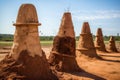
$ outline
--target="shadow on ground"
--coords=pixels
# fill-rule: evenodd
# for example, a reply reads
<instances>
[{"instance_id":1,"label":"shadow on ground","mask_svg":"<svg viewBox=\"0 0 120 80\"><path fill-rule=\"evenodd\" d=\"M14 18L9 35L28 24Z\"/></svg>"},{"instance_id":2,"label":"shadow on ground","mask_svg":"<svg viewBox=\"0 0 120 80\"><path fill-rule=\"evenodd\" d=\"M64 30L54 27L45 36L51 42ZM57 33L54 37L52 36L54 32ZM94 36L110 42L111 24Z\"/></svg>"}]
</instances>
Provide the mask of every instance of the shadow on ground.
<instances>
[{"instance_id":1,"label":"shadow on ground","mask_svg":"<svg viewBox=\"0 0 120 80\"><path fill-rule=\"evenodd\" d=\"M69 74L75 75L81 77L85 77L95 80L106 80L106 79L96 75L90 73L85 71L81 71L83 72L77 72L71 73Z\"/></svg>"},{"instance_id":2,"label":"shadow on ground","mask_svg":"<svg viewBox=\"0 0 120 80\"><path fill-rule=\"evenodd\" d=\"M102 54L98 55L102 57L100 60L112 62L115 62L120 63L120 60L114 60L103 58L104 57L111 57L120 58L120 56L116 55L118 56L111 55L107 55L103 54L105 55ZM119 54L119 53L118 52L118 54Z\"/></svg>"}]
</instances>

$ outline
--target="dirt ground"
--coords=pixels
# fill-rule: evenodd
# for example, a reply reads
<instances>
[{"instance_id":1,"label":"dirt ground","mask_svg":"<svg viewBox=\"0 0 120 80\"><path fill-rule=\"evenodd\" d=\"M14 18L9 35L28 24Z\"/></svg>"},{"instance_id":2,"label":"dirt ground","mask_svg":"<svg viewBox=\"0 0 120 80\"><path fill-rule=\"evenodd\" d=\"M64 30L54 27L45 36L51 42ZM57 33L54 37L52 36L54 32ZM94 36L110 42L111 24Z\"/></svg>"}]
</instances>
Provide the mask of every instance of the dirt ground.
<instances>
[{"instance_id":1,"label":"dirt ground","mask_svg":"<svg viewBox=\"0 0 120 80\"><path fill-rule=\"evenodd\" d=\"M80 58L79 54L77 54L77 58L76 59L78 64L83 71L80 72L66 73L59 72L60 76L60 80L120 80L120 53L107 53L97 52L99 56L100 56L104 59L101 60L88 58L89 57L81 56ZM10 52L10 47L0 47L0 60L2 60L5 56L6 55ZM51 47L42 47L42 48L45 52L47 57L48 57L51 49Z\"/></svg>"}]
</instances>

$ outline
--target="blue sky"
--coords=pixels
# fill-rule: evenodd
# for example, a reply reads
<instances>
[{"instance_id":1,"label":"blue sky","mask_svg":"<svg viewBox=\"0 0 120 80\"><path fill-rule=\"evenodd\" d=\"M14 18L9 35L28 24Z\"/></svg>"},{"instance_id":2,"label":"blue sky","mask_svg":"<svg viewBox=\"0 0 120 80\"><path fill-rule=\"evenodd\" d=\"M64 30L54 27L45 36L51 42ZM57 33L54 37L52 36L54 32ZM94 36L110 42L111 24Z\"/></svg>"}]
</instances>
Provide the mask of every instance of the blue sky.
<instances>
[{"instance_id":1,"label":"blue sky","mask_svg":"<svg viewBox=\"0 0 120 80\"><path fill-rule=\"evenodd\" d=\"M24 3L30 3L34 4L37 10L38 18L39 18L39 22L43 24L39 27L39 34L43 36L49 36L54 35L54 37L57 33L58 32L61 21L62 16L64 12L66 12L69 8L69 10L72 14L72 18L76 35L77 36L80 34L82 25L84 21L88 21L90 25L91 31L94 34L96 34L97 28L101 27L104 35L117 35L117 33L120 33L120 0L0 0L0 33L5 34L14 34L15 28L12 24L16 22L16 19L20 5Z\"/></svg>"}]
</instances>

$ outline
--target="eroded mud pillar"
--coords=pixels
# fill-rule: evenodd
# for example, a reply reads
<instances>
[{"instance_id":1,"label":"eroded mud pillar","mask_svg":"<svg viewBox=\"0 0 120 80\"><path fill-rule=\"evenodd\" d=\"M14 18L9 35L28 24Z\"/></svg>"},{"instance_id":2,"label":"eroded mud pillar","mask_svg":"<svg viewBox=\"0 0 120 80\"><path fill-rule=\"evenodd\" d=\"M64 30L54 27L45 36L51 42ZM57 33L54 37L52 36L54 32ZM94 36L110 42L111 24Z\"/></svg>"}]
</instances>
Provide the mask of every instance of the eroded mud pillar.
<instances>
[{"instance_id":1,"label":"eroded mud pillar","mask_svg":"<svg viewBox=\"0 0 120 80\"><path fill-rule=\"evenodd\" d=\"M0 78L6 80L6 79L9 80L9 79L12 80L20 79L21 80L57 80L57 78L52 72L49 67L49 65L46 58L44 53L41 48L39 37L38 30L38 26L41 24L38 21L37 13L35 8L34 5L30 4L22 4L19 10L16 22L14 25L16 28L14 36L14 40L12 48L10 53L1 63L0 61L0 65L6 65L2 67L0 71Z\"/></svg>"},{"instance_id":2,"label":"eroded mud pillar","mask_svg":"<svg viewBox=\"0 0 120 80\"><path fill-rule=\"evenodd\" d=\"M93 40L90 28L88 22L84 22L82 28L82 29L78 43L77 51L79 55L85 55L89 57L92 57L99 58L98 54L97 56L96 50L94 46Z\"/></svg>"},{"instance_id":3,"label":"eroded mud pillar","mask_svg":"<svg viewBox=\"0 0 120 80\"><path fill-rule=\"evenodd\" d=\"M116 47L115 40L113 36L111 36L108 44L108 51L111 52L118 52Z\"/></svg>"},{"instance_id":4,"label":"eroded mud pillar","mask_svg":"<svg viewBox=\"0 0 120 80\"><path fill-rule=\"evenodd\" d=\"M60 71L71 72L76 71L80 71L79 67L78 66L76 61L75 48L76 47L75 42L75 36L74 29L72 21L71 14L70 12L66 12L66 14L65 12L62 18L62 21L60 26L59 31L56 37L54 38L53 47L50 54L49 58L49 62L51 66L55 68L56 70Z\"/></svg>"},{"instance_id":5,"label":"eroded mud pillar","mask_svg":"<svg viewBox=\"0 0 120 80\"><path fill-rule=\"evenodd\" d=\"M96 35L95 42L95 46L97 51L106 52L107 52L105 46L103 37L102 30L101 28L98 28Z\"/></svg>"}]
</instances>

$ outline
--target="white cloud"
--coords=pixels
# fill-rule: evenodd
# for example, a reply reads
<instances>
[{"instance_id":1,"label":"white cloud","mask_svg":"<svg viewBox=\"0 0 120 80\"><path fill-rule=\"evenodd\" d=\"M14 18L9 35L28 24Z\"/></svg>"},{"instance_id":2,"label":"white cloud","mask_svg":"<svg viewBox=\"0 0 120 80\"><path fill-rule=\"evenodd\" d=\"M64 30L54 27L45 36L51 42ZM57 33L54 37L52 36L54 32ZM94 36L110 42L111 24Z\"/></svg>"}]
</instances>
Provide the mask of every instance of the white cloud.
<instances>
[{"instance_id":1,"label":"white cloud","mask_svg":"<svg viewBox=\"0 0 120 80\"><path fill-rule=\"evenodd\" d=\"M79 20L90 20L103 19L107 19L120 18L120 10L101 10L97 11L81 11L73 12L74 16L73 14L73 17Z\"/></svg>"}]
</instances>

